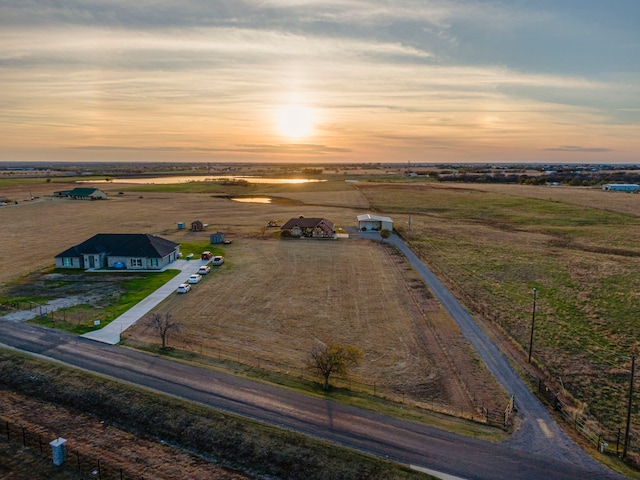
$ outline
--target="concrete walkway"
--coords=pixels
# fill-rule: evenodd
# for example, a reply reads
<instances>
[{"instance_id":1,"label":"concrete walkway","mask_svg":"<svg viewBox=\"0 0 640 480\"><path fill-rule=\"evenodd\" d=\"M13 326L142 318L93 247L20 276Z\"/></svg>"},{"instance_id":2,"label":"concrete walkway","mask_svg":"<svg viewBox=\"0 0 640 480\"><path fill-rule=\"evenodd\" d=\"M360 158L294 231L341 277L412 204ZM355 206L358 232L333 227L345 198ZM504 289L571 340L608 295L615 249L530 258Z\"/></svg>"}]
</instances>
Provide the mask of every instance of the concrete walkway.
<instances>
[{"instance_id":1,"label":"concrete walkway","mask_svg":"<svg viewBox=\"0 0 640 480\"><path fill-rule=\"evenodd\" d=\"M197 260L177 260L171 264L168 268L173 269L180 269L181 272L162 286L103 328L81 335L85 338L109 344L114 345L120 342L121 333L134 324L171 294L173 294L181 283L185 283L190 275L197 272L200 266L210 262L206 260L195 259Z\"/></svg>"}]
</instances>

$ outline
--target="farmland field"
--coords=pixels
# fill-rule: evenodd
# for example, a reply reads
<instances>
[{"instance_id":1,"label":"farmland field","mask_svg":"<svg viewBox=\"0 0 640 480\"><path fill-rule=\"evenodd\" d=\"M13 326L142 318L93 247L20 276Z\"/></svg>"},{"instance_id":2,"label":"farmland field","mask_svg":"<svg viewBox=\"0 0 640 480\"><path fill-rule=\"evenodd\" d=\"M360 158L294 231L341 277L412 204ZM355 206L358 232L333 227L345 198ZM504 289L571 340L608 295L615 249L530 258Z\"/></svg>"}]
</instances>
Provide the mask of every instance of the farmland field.
<instances>
[{"instance_id":1,"label":"farmland field","mask_svg":"<svg viewBox=\"0 0 640 480\"><path fill-rule=\"evenodd\" d=\"M367 204L367 199L350 185L341 181L307 185L248 187L188 184L197 191L168 192L159 186L129 186L123 191L116 185L108 185L109 200L89 202L47 198L45 184L38 193L39 199L0 210L0 222L11 227L1 230L0 262L13 265L11 270L2 269L0 281L6 282L52 264L54 255L96 233L158 233L175 242L207 245L209 233L221 230L233 243L225 247L226 263L212 272L186 296L174 296L159 306L157 311L169 311L184 327L180 338L169 338L170 345L201 353L218 355L223 348L249 363L262 362L262 366L285 365L294 376L305 366L306 357L314 342L333 340L358 346L365 352L364 362L353 373L351 381L400 399L459 413L475 414L479 405L495 412L504 410L507 395L495 383L465 341L455 325L400 255L376 242L360 240L315 241L282 241L278 229L264 229L269 220L283 221L299 215L330 218L339 230L355 224L355 218ZM139 325L124 334L128 340L156 344L158 339ZM265 194L273 197L273 204L234 203L228 196ZM210 225L206 232L177 231L177 222L189 223L196 219Z\"/></svg>"}]
</instances>

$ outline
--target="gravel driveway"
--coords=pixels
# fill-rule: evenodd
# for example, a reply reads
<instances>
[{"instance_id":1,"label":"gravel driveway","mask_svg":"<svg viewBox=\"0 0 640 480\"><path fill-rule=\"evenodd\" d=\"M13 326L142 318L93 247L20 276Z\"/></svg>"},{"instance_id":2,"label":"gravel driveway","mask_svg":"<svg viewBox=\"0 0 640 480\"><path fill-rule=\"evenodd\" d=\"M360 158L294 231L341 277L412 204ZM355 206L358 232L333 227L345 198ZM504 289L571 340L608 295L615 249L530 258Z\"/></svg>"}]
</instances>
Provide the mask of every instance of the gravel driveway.
<instances>
[{"instance_id":1,"label":"gravel driveway","mask_svg":"<svg viewBox=\"0 0 640 480\"><path fill-rule=\"evenodd\" d=\"M520 427L508 440L504 442L508 446L555 459L560 459L605 472L611 473L608 469L585 453L558 425L544 406L527 387L502 354L498 348L475 322L469 313L465 309L403 241L399 236L393 234L386 242L398 248L413 266L459 326L464 336L474 348L489 370L510 395L514 395Z\"/></svg>"}]
</instances>

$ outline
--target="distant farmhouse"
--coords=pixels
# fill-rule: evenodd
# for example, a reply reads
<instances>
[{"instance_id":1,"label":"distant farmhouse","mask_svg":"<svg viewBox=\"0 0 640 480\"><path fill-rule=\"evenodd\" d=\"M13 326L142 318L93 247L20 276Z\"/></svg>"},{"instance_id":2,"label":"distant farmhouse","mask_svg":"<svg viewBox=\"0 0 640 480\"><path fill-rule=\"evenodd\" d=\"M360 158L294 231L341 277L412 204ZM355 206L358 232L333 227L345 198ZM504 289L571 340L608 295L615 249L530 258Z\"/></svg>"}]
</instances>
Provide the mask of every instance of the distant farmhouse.
<instances>
[{"instance_id":1,"label":"distant farmhouse","mask_svg":"<svg viewBox=\"0 0 640 480\"><path fill-rule=\"evenodd\" d=\"M58 191L54 192L54 197L65 197L73 199L84 200L89 200L106 199L108 194L96 188L75 188L71 190Z\"/></svg>"},{"instance_id":2,"label":"distant farmhouse","mask_svg":"<svg viewBox=\"0 0 640 480\"><path fill-rule=\"evenodd\" d=\"M334 224L329 220L322 218L307 218L300 216L301 217L289 219L281 228L281 233L288 232L287 235L294 237L317 238L335 238L336 234L334 230Z\"/></svg>"},{"instance_id":3,"label":"distant farmhouse","mask_svg":"<svg viewBox=\"0 0 640 480\"><path fill-rule=\"evenodd\" d=\"M358 230L363 231L379 231L383 229L393 232L393 220L389 217L380 216L368 214L357 215Z\"/></svg>"},{"instance_id":4,"label":"distant farmhouse","mask_svg":"<svg viewBox=\"0 0 640 480\"><path fill-rule=\"evenodd\" d=\"M98 234L78 245L74 246L55 256L55 263L58 268L94 269L109 268L133 270L161 270L179 257L180 253L178 244L162 238L147 234Z\"/></svg>"},{"instance_id":5,"label":"distant farmhouse","mask_svg":"<svg viewBox=\"0 0 640 480\"><path fill-rule=\"evenodd\" d=\"M636 184L606 184L602 186L602 190L613 191L618 191L625 192L636 193L640 191L640 185Z\"/></svg>"}]
</instances>

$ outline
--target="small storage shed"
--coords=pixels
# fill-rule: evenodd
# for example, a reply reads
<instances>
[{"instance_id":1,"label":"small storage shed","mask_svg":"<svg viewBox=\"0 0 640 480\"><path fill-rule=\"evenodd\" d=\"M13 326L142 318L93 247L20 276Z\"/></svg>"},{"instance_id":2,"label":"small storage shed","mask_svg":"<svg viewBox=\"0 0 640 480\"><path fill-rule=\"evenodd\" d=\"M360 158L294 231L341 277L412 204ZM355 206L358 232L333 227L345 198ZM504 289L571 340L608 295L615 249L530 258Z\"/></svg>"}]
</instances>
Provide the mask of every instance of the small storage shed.
<instances>
[{"instance_id":1,"label":"small storage shed","mask_svg":"<svg viewBox=\"0 0 640 480\"><path fill-rule=\"evenodd\" d=\"M213 244L219 244L224 242L224 233L222 232L217 232L210 235L210 243Z\"/></svg>"},{"instance_id":2,"label":"small storage shed","mask_svg":"<svg viewBox=\"0 0 640 480\"><path fill-rule=\"evenodd\" d=\"M363 214L357 216L357 220L358 230L363 231L379 231L383 229L386 229L393 232L393 220L389 217L380 216L369 214Z\"/></svg>"},{"instance_id":3,"label":"small storage shed","mask_svg":"<svg viewBox=\"0 0 640 480\"><path fill-rule=\"evenodd\" d=\"M197 220L191 223L191 231L196 232L204 231L208 225L198 220Z\"/></svg>"}]
</instances>

